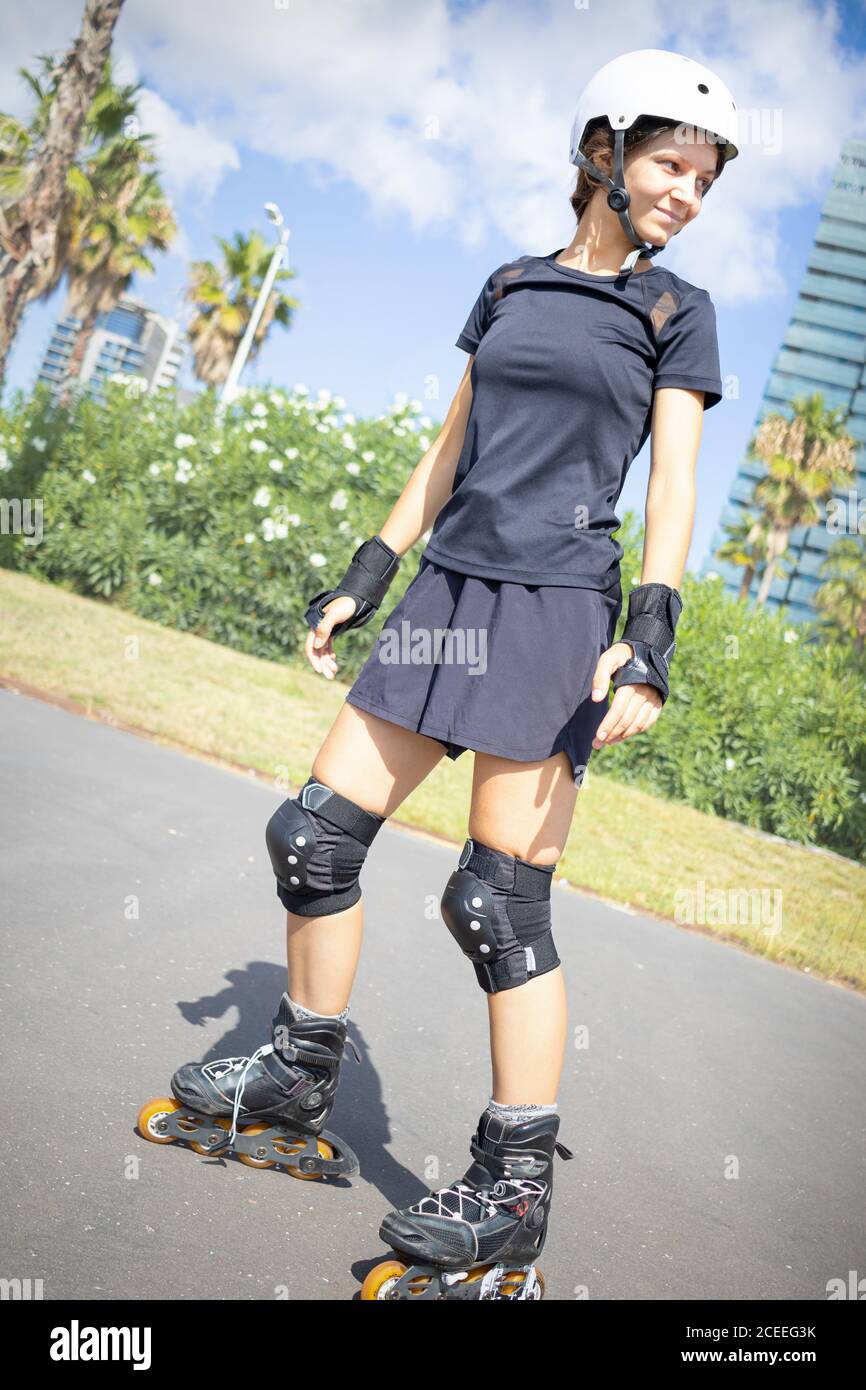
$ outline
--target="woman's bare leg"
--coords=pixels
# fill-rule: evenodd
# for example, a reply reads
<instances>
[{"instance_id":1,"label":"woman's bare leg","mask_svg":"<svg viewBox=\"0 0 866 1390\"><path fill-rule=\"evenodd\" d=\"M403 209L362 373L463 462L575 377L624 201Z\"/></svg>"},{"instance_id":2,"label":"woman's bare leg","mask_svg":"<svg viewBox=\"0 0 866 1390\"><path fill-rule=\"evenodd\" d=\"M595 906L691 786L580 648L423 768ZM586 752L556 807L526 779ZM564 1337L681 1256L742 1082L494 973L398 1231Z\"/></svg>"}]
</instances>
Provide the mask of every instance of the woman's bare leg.
<instances>
[{"instance_id":1,"label":"woman's bare leg","mask_svg":"<svg viewBox=\"0 0 866 1390\"><path fill-rule=\"evenodd\" d=\"M388 818L434 768L446 753L444 744L363 711L345 701L314 760L311 775L368 811ZM306 917L287 912L287 961L290 998L316 1013L335 1015L347 1006L356 971L363 935L363 898L346 910L323 917Z\"/></svg>"},{"instance_id":2,"label":"woman's bare leg","mask_svg":"<svg viewBox=\"0 0 866 1390\"><path fill-rule=\"evenodd\" d=\"M573 815L577 792L569 760L565 752L537 763L523 763L476 752L468 835L481 843L539 865L555 864L563 853ZM562 970L559 966L521 985L487 995L490 1032L493 1099L502 1104L554 1104L562 1068L567 1028L567 1004Z\"/></svg>"}]
</instances>

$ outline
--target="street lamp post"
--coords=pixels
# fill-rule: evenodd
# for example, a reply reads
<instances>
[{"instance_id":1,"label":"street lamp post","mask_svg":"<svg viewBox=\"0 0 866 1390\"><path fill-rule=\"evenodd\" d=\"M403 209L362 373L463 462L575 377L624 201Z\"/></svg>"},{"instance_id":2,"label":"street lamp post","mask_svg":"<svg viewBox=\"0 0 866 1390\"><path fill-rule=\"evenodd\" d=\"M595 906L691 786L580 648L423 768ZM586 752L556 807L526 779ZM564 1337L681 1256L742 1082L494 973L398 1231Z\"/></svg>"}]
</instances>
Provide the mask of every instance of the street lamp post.
<instances>
[{"instance_id":1,"label":"street lamp post","mask_svg":"<svg viewBox=\"0 0 866 1390\"><path fill-rule=\"evenodd\" d=\"M276 227L282 229L247 327L237 350L221 394L221 403L224 408L237 396L239 378L247 359L252 342L277 274L278 269L286 251L289 234L289 229L284 226L284 219L277 205L269 202L264 205L269 218Z\"/></svg>"}]
</instances>

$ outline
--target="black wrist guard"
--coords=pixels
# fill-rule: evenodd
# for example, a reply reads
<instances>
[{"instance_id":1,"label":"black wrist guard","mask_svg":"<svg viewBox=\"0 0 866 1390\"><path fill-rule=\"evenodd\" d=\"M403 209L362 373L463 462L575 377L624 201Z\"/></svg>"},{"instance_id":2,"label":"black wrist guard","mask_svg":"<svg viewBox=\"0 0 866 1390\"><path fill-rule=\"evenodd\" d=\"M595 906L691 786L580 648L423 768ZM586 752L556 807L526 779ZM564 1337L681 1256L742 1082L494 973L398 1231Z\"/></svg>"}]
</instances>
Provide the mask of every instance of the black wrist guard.
<instances>
[{"instance_id":1,"label":"black wrist guard","mask_svg":"<svg viewBox=\"0 0 866 1390\"><path fill-rule=\"evenodd\" d=\"M660 583L650 583L635 587L629 594L628 617L620 640L632 646L634 655L613 675L614 690L625 684L648 684L660 691L663 703L669 695L669 665L676 649L675 636L676 625L682 610L682 599L677 590Z\"/></svg>"},{"instance_id":2,"label":"black wrist guard","mask_svg":"<svg viewBox=\"0 0 866 1390\"><path fill-rule=\"evenodd\" d=\"M324 607L338 596L347 595L356 601L356 610L351 617L334 625L331 631L332 637L343 631L366 624L380 605L399 566L401 557L377 534L358 547L340 584L334 589L321 591L312 598L305 612L305 620L314 630L324 618Z\"/></svg>"}]
</instances>

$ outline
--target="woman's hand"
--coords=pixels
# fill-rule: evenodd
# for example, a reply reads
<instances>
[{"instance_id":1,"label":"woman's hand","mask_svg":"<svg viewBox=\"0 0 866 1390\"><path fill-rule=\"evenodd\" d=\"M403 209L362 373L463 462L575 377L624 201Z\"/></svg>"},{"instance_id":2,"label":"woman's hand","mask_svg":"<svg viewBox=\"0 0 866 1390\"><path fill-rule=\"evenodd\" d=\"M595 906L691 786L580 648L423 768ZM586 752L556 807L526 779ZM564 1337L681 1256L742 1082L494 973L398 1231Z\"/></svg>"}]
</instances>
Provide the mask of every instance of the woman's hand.
<instances>
[{"instance_id":1,"label":"woman's hand","mask_svg":"<svg viewBox=\"0 0 866 1390\"><path fill-rule=\"evenodd\" d=\"M601 722L592 743L593 749L610 746L648 729L656 722L663 704L661 694L654 686L643 684L623 684L616 690L608 712ZM603 653L599 659L593 678L592 699L597 702L606 698L613 674L633 657L633 649L628 642L617 642Z\"/></svg>"},{"instance_id":2,"label":"woman's hand","mask_svg":"<svg viewBox=\"0 0 866 1390\"><path fill-rule=\"evenodd\" d=\"M305 641L305 653L314 669L332 681L338 668L330 634L334 626L352 617L358 606L353 598L347 595L342 595L325 605L323 621L314 629L309 627Z\"/></svg>"}]
</instances>

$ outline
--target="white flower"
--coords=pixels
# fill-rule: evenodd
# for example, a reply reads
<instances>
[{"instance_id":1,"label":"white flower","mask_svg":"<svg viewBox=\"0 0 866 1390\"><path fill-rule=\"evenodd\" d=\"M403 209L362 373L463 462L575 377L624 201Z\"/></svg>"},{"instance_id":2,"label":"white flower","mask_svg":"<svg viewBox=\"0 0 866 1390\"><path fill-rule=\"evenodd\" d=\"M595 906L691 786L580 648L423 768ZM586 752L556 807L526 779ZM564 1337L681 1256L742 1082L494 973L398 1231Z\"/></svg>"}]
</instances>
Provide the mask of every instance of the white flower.
<instances>
[{"instance_id":1,"label":"white flower","mask_svg":"<svg viewBox=\"0 0 866 1390\"><path fill-rule=\"evenodd\" d=\"M333 403L336 409L341 409L345 404L345 399L339 396L335 396L333 399Z\"/></svg>"},{"instance_id":2,"label":"white flower","mask_svg":"<svg viewBox=\"0 0 866 1390\"><path fill-rule=\"evenodd\" d=\"M407 394L403 392L395 393L394 400L395 406L405 406L408 402L409 399Z\"/></svg>"},{"instance_id":3,"label":"white flower","mask_svg":"<svg viewBox=\"0 0 866 1390\"><path fill-rule=\"evenodd\" d=\"M249 532L244 535L244 542L247 544L253 544L256 538L254 533Z\"/></svg>"},{"instance_id":4,"label":"white flower","mask_svg":"<svg viewBox=\"0 0 866 1390\"><path fill-rule=\"evenodd\" d=\"M211 450L214 455L218 455L221 453L222 445L219 441L216 441L211 444Z\"/></svg>"},{"instance_id":5,"label":"white flower","mask_svg":"<svg viewBox=\"0 0 866 1390\"><path fill-rule=\"evenodd\" d=\"M257 490L253 500L253 504L259 507L266 507L270 505L271 497L270 491L267 487L263 486Z\"/></svg>"},{"instance_id":6,"label":"white flower","mask_svg":"<svg viewBox=\"0 0 866 1390\"><path fill-rule=\"evenodd\" d=\"M179 461L174 476L176 482L186 484L189 480L193 471L187 460L183 459Z\"/></svg>"},{"instance_id":7,"label":"white flower","mask_svg":"<svg viewBox=\"0 0 866 1390\"><path fill-rule=\"evenodd\" d=\"M299 455L299 450L295 447L290 447L285 450L286 457L291 460L297 458Z\"/></svg>"},{"instance_id":8,"label":"white flower","mask_svg":"<svg viewBox=\"0 0 866 1390\"><path fill-rule=\"evenodd\" d=\"M45 450L47 441L43 438L34 436L31 440L32 447L41 453Z\"/></svg>"},{"instance_id":9,"label":"white flower","mask_svg":"<svg viewBox=\"0 0 866 1390\"><path fill-rule=\"evenodd\" d=\"M351 425L356 424L356 418L354 414L350 412L344 412L343 416L343 420L344 424Z\"/></svg>"},{"instance_id":10,"label":"white flower","mask_svg":"<svg viewBox=\"0 0 866 1390\"><path fill-rule=\"evenodd\" d=\"M334 414L328 414L323 418L323 423L333 428L336 428L341 424L338 416Z\"/></svg>"},{"instance_id":11,"label":"white flower","mask_svg":"<svg viewBox=\"0 0 866 1390\"><path fill-rule=\"evenodd\" d=\"M325 404L330 403L332 399L332 394L327 388L321 388L317 394L317 398L320 403Z\"/></svg>"},{"instance_id":12,"label":"white flower","mask_svg":"<svg viewBox=\"0 0 866 1390\"><path fill-rule=\"evenodd\" d=\"M195 445L196 441L194 437L183 433L179 433L175 436L174 443L175 448L180 449L184 449Z\"/></svg>"},{"instance_id":13,"label":"white flower","mask_svg":"<svg viewBox=\"0 0 866 1390\"><path fill-rule=\"evenodd\" d=\"M346 432L342 436L342 443L347 449L354 450L357 446L353 437L350 433Z\"/></svg>"},{"instance_id":14,"label":"white flower","mask_svg":"<svg viewBox=\"0 0 866 1390\"><path fill-rule=\"evenodd\" d=\"M358 475L360 472L360 466L356 461L351 461L346 466L346 471L353 475Z\"/></svg>"},{"instance_id":15,"label":"white flower","mask_svg":"<svg viewBox=\"0 0 866 1390\"><path fill-rule=\"evenodd\" d=\"M92 484L96 482L96 479L94 475L89 469L82 470L82 478L87 482Z\"/></svg>"},{"instance_id":16,"label":"white flower","mask_svg":"<svg viewBox=\"0 0 866 1390\"><path fill-rule=\"evenodd\" d=\"M300 516L297 514L288 514L286 518L287 522L295 526L300 525Z\"/></svg>"},{"instance_id":17,"label":"white flower","mask_svg":"<svg viewBox=\"0 0 866 1390\"><path fill-rule=\"evenodd\" d=\"M799 634L793 629L789 628L784 631L784 638L785 642L790 644L799 640Z\"/></svg>"},{"instance_id":18,"label":"white flower","mask_svg":"<svg viewBox=\"0 0 866 1390\"><path fill-rule=\"evenodd\" d=\"M268 447L269 447L266 441L257 438L250 441L250 448L253 452L260 453L267 451Z\"/></svg>"},{"instance_id":19,"label":"white flower","mask_svg":"<svg viewBox=\"0 0 866 1390\"><path fill-rule=\"evenodd\" d=\"M284 467L283 462L277 458L272 458L269 462L269 467L275 472L282 472Z\"/></svg>"},{"instance_id":20,"label":"white flower","mask_svg":"<svg viewBox=\"0 0 866 1390\"><path fill-rule=\"evenodd\" d=\"M12 466L11 462L5 449L0 445L0 471L8 471Z\"/></svg>"},{"instance_id":21,"label":"white flower","mask_svg":"<svg viewBox=\"0 0 866 1390\"><path fill-rule=\"evenodd\" d=\"M397 436L404 437L407 433L406 429L398 426L393 429L392 433Z\"/></svg>"},{"instance_id":22,"label":"white flower","mask_svg":"<svg viewBox=\"0 0 866 1390\"><path fill-rule=\"evenodd\" d=\"M345 533L347 530L351 529L351 524L348 519L345 519L339 523L337 528L341 533Z\"/></svg>"},{"instance_id":23,"label":"white flower","mask_svg":"<svg viewBox=\"0 0 866 1390\"><path fill-rule=\"evenodd\" d=\"M155 415L153 411L148 411L150 412L145 413L142 418L149 423L155 421Z\"/></svg>"},{"instance_id":24,"label":"white flower","mask_svg":"<svg viewBox=\"0 0 866 1390\"><path fill-rule=\"evenodd\" d=\"M285 398L282 393L274 392L269 394L268 400L275 406L280 407L284 402Z\"/></svg>"},{"instance_id":25,"label":"white flower","mask_svg":"<svg viewBox=\"0 0 866 1390\"><path fill-rule=\"evenodd\" d=\"M274 534L277 539L285 539L288 534L288 526L284 523L280 522L274 524Z\"/></svg>"},{"instance_id":26,"label":"white flower","mask_svg":"<svg viewBox=\"0 0 866 1390\"><path fill-rule=\"evenodd\" d=\"M258 417L267 417L267 408L263 402L256 402L251 408L251 415Z\"/></svg>"},{"instance_id":27,"label":"white flower","mask_svg":"<svg viewBox=\"0 0 866 1390\"><path fill-rule=\"evenodd\" d=\"M274 521L269 517L265 517L262 522L261 525L263 536L266 542L270 542L274 537Z\"/></svg>"},{"instance_id":28,"label":"white flower","mask_svg":"<svg viewBox=\"0 0 866 1390\"><path fill-rule=\"evenodd\" d=\"M412 399L409 403L409 407L412 413L417 414L422 410L422 405L420 401L416 399Z\"/></svg>"},{"instance_id":29,"label":"white flower","mask_svg":"<svg viewBox=\"0 0 866 1390\"><path fill-rule=\"evenodd\" d=\"M330 505L332 509L343 510L346 508L348 499L346 492L342 489L338 489L336 493L332 497Z\"/></svg>"},{"instance_id":30,"label":"white flower","mask_svg":"<svg viewBox=\"0 0 866 1390\"><path fill-rule=\"evenodd\" d=\"M158 586L162 584L162 578L158 571L152 571L148 577L148 583L152 586Z\"/></svg>"},{"instance_id":31,"label":"white flower","mask_svg":"<svg viewBox=\"0 0 866 1390\"><path fill-rule=\"evenodd\" d=\"M375 460L376 456L374 451L370 450L365 450L361 455L362 460L366 462L371 462Z\"/></svg>"},{"instance_id":32,"label":"white flower","mask_svg":"<svg viewBox=\"0 0 866 1390\"><path fill-rule=\"evenodd\" d=\"M419 419L418 424L421 429L429 429L432 427L433 423L432 419L428 415L424 415Z\"/></svg>"},{"instance_id":33,"label":"white flower","mask_svg":"<svg viewBox=\"0 0 866 1390\"><path fill-rule=\"evenodd\" d=\"M322 423L320 423L316 426L316 430L321 433L329 433L329 429L327 425Z\"/></svg>"},{"instance_id":34,"label":"white flower","mask_svg":"<svg viewBox=\"0 0 866 1390\"><path fill-rule=\"evenodd\" d=\"M149 466L149 470L150 475L156 477L160 475L161 469L158 463L154 462Z\"/></svg>"},{"instance_id":35,"label":"white flower","mask_svg":"<svg viewBox=\"0 0 866 1390\"><path fill-rule=\"evenodd\" d=\"M311 554L309 560L311 564L318 568L319 568L327 564L327 560L325 556L318 552Z\"/></svg>"},{"instance_id":36,"label":"white flower","mask_svg":"<svg viewBox=\"0 0 866 1390\"><path fill-rule=\"evenodd\" d=\"M293 387L293 392L298 395L309 395L309 388L305 385L301 383L296 383Z\"/></svg>"},{"instance_id":37,"label":"white flower","mask_svg":"<svg viewBox=\"0 0 866 1390\"><path fill-rule=\"evenodd\" d=\"M735 760L729 756L725 760L725 766L727 771L733 770L736 765Z\"/></svg>"},{"instance_id":38,"label":"white flower","mask_svg":"<svg viewBox=\"0 0 866 1390\"><path fill-rule=\"evenodd\" d=\"M430 441L428 436L422 434L418 438L418 442L421 449L425 451L430 448Z\"/></svg>"}]
</instances>

